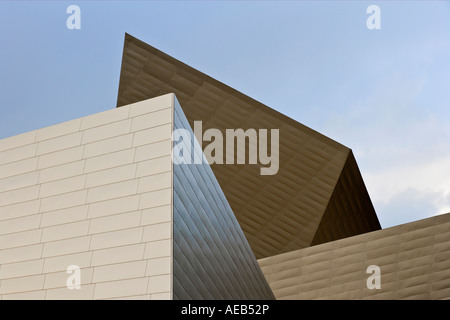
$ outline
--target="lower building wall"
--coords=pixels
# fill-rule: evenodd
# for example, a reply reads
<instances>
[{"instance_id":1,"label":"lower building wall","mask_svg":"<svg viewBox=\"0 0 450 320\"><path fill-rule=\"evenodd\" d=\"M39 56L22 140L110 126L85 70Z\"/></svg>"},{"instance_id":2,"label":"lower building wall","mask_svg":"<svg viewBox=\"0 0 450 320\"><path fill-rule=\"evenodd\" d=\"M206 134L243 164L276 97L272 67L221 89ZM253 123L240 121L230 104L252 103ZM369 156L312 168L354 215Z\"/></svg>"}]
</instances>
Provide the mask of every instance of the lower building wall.
<instances>
[{"instance_id":1,"label":"lower building wall","mask_svg":"<svg viewBox=\"0 0 450 320\"><path fill-rule=\"evenodd\" d=\"M163 96L5 139L0 140L0 299L109 299L113 298L154 299L172 299L172 191L171 140L174 95ZM74 277L80 274L81 288L70 289L76 282ZM80 272L72 270L66 271L69 266L79 267Z\"/></svg>"},{"instance_id":2,"label":"lower building wall","mask_svg":"<svg viewBox=\"0 0 450 320\"><path fill-rule=\"evenodd\" d=\"M450 299L450 214L446 214L390 228L372 232L258 260L262 269L277 299Z\"/></svg>"}]
</instances>

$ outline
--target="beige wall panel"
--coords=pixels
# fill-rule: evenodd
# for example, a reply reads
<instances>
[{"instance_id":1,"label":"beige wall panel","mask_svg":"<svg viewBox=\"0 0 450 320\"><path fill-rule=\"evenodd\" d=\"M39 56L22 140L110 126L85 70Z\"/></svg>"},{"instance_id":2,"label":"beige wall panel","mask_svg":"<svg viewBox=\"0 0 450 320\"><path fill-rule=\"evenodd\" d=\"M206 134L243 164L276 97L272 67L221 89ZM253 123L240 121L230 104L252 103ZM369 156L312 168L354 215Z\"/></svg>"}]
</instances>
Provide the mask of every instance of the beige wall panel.
<instances>
[{"instance_id":1,"label":"beige wall panel","mask_svg":"<svg viewBox=\"0 0 450 320\"><path fill-rule=\"evenodd\" d=\"M142 238L143 228L140 227L136 228L128 229L116 231L103 233L92 235L92 240L90 245L90 249L93 250L102 249L110 247L116 247L138 243L140 243Z\"/></svg>"},{"instance_id":2,"label":"beige wall panel","mask_svg":"<svg viewBox=\"0 0 450 320\"><path fill-rule=\"evenodd\" d=\"M168 274L164 275L156 275L149 278L149 281L147 293L151 294L156 293L167 292L171 290L171 276Z\"/></svg>"},{"instance_id":3,"label":"beige wall panel","mask_svg":"<svg viewBox=\"0 0 450 320\"><path fill-rule=\"evenodd\" d=\"M74 289L70 290L66 288L50 289L46 290L46 294L45 299L50 300L89 300L93 299L94 291L96 286L91 284L92 285L84 285L78 290Z\"/></svg>"},{"instance_id":4,"label":"beige wall panel","mask_svg":"<svg viewBox=\"0 0 450 320\"><path fill-rule=\"evenodd\" d=\"M154 99L140 102L124 108L110 110L5 139L0 140L0 299L152 299L172 299L172 191L171 139L174 96L170 94ZM68 266L79 266L81 289L68 289L67 278L76 275L67 272Z\"/></svg>"},{"instance_id":5,"label":"beige wall panel","mask_svg":"<svg viewBox=\"0 0 450 320\"><path fill-rule=\"evenodd\" d=\"M171 135L172 127L171 123L167 124L140 131L134 133L133 143L133 147L139 146L151 143L160 141L166 139L167 136Z\"/></svg>"},{"instance_id":6,"label":"beige wall panel","mask_svg":"<svg viewBox=\"0 0 450 320\"><path fill-rule=\"evenodd\" d=\"M52 167L45 169L39 171L39 183L44 183L48 182L67 178L83 174L85 164L85 160L77 161L57 166Z\"/></svg>"},{"instance_id":7,"label":"beige wall panel","mask_svg":"<svg viewBox=\"0 0 450 320\"><path fill-rule=\"evenodd\" d=\"M83 155L83 146L79 146L71 148L51 153L40 156L39 157L38 169L42 169L57 166L76 161L81 160Z\"/></svg>"},{"instance_id":8,"label":"beige wall panel","mask_svg":"<svg viewBox=\"0 0 450 320\"><path fill-rule=\"evenodd\" d=\"M142 240L147 242L160 240L163 239L167 239L171 238L172 234L172 226L171 222L167 222L163 223L155 224L151 225L147 225L144 229L144 232L142 236Z\"/></svg>"},{"instance_id":9,"label":"beige wall panel","mask_svg":"<svg viewBox=\"0 0 450 320\"><path fill-rule=\"evenodd\" d=\"M36 134L37 130L33 131L32 131L21 134L3 139L0 140L0 152L30 144L32 144L35 142Z\"/></svg>"},{"instance_id":10,"label":"beige wall panel","mask_svg":"<svg viewBox=\"0 0 450 320\"><path fill-rule=\"evenodd\" d=\"M34 275L32 276L20 277L16 278L4 279L2 280L1 285L0 291L2 294L6 294L22 292L30 291L39 290L43 288L44 279L45 275Z\"/></svg>"},{"instance_id":11,"label":"beige wall panel","mask_svg":"<svg viewBox=\"0 0 450 320\"><path fill-rule=\"evenodd\" d=\"M157 142L137 147L136 150L135 160L140 162L145 160L157 158L164 156L170 155L171 154L171 150L172 144L171 140L164 140L166 141Z\"/></svg>"},{"instance_id":12,"label":"beige wall panel","mask_svg":"<svg viewBox=\"0 0 450 320\"><path fill-rule=\"evenodd\" d=\"M86 251L79 253L71 254L67 254L59 256L45 258L43 270L44 273L51 273L61 271L66 271L68 265L77 265L81 268L85 268L90 266L93 255L93 251Z\"/></svg>"},{"instance_id":13,"label":"beige wall panel","mask_svg":"<svg viewBox=\"0 0 450 320\"><path fill-rule=\"evenodd\" d=\"M83 176L77 176L63 179L42 184L41 184L39 193L39 197L42 198L48 197L60 194L67 193L84 189L85 185L86 176L82 175Z\"/></svg>"},{"instance_id":14,"label":"beige wall panel","mask_svg":"<svg viewBox=\"0 0 450 320\"><path fill-rule=\"evenodd\" d=\"M129 134L123 135L103 140L88 144L84 145L84 151L83 158L89 158L114 152L122 150L131 148L133 142L134 132Z\"/></svg>"},{"instance_id":15,"label":"beige wall panel","mask_svg":"<svg viewBox=\"0 0 450 320\"><path fill-rule=\"evenodd\" d=\"M56 225L73 222L82 220L86 219L88 210L88 205L80 205L82 206L77 206L58 210L42 213L41 228L44 227Z\"/></svg>"},{"instance_id":16,"label":"beige wall panel","mask_svg":"<svg viewBox=\"0 0 450 320\"><path fill-rule=\"evenodd\" d=\"M130 261L140 260L147 257L144 256L145 244L140 242L139 244L124 246L93 251L92 262L92 266L104 265L111 264L120 263ZM157 245L155 249L151 251L155 251L162 248L162 245Z\"/></svg>"},{"instance_id":17,"label":"beige wall panel","mask_svg":"<svg viewBox=\"0 0 450 320\"><path fill-rule=\"evenodd\" d=\"M128 106L125 106L124 110L120 112L114 112L112 109L82 118L82 121L80 130L87 130L91 128L100 126L122 120L128 119L130 110ZM146 108L145 104L142 108Z\"/></svg>"},{"instance_id":18,"label":"beige wall panel","mask_svg":"<svg viewBox=\"0 0 450 320\"><path fill-rule=\"evenodd\" d=\"M172 214L170 205L165 205L167 206L164 206L153 208L146 209L142 211L142 214L141 225L148 225L162 223L171 221L171 218Z\"/></svg>"},{"instance_id":19,"label":"beige wall panel","mask_svg":"<svg viewBox=\"0 0 450 320\"><path fill-rule=\"evenodd\" d=\"M42 233L42 229L36 229L14 233L9 234L0 236L0 250L11 248L24 246L39 243L41 238Z\"/></svg>"},{"instance_id":20,"label":"beige wall panel","mask_svg":"<svg viewBox=\"0 0 450 320\"><path fill-rule=\"evenodd\" d=\"M53 226L43 228L43 231L41 239L42 242L48 242L52 241L78 237L85 236L88 234L89 225L89 221L84 220L81 221Z\"/></svg>"},{"instance_id":21,"label":"beige wall panel","mask_svg":"<svg viewBox=\"0 0 450 320\"><path fill-rule=\"evenodd\" d=\"M133 228L139 226L141 219L142 214L141 211L133 211L135 212L124 213L122 214L110 215L103 217L92 219L90 222L89 233L92 234L113 231L117 230Z\"/></svg>"},{"instance_id":22,"label":"beige wall panel","mask_svg":"<svg viewBox=\"0 0 450 320\"><path fill-rule=\"evenodd\" d=\"M129 262L119 264L115 264L95 267L95 269L92 281L94 283L100 282L104 282L118 280L144 277L145 275L146 266L148 262L144 260L137 261ZM167 268L166 271L170 269L171 268Z\"/></svg>"},{"instance_id":23,"label":"beige wall panel","mask_svg":"<svg viewBox=\"0 0 450 320\"><path fill-rule=\"evenodd\" d=\"M136 194L138 186L139 181L136 179L110 184L89 189L87 197L87 203L97 202L128 196Z\"/></svg>"},{"instance_id":24,"label":"beige wall panel","mask_svg":"<svg viewBox=\"0 0 450 320\"><path fill-rule=\"evenodd\" d=\"M158 111L157 111L133 118L132 129L133 133L134 132L146 129L159 126L162 124L170 123L172 118L172 109L163 109Z\"/></svg>"},{"instance_id":25,"label":"beige wall panel","mask_svg":"<svg viewBox=\"0 0 450 320\"><path fill-rule=\"evenodd\" d=\"M0 159L0 165L1 165L21 160L29 158L34 157L36 153L36 144L31 144L6 151L2 152L2 156Z\"/></svg>"},{"instance_id":26,"label":"beige wall panel","mask_svg":"<svg viewBox=\"0 0 450 320\"><path fill-rule=\"evenodd\" d=\"M40 223L41 219L41 215L39 214L29 216L16 218L0 221L0 235L19 232L27 230L39 228Z\"/></svg>"},{"instance_id":27,"label":"beige wall panel","mask_svg":"<svg viewBox=\"0 0 450 320\"><path fill-rule=\"evenodd\" d=\"M116 167L125 165L133 163L135 151L133 148L124 150L97 156L86 160L85 173L88 173Z\"/></svg>"},{"instance_id":28,"label":"beige wall panel","mask_svg":"<svg viewBox=\"0 0 450 320\"><path fill-rule=\"evenodd\" d=\"M0 279L14 278L18 277L27 276L43 273L42 272L44 261L42 258L37 260L31 260L22 262L6 264L3 264L0 270Z\"/></svg>"},{"instance_id":29,"label":"beige wall panel","mask_svg":"<svg viewBox=\"0 0 450 320\"><path fill-rule=\"evenodd\" d=\"M170 189L166 189L162 190L154 191L146 193L145 193L141 195L141 201L139 207L139 209L143 209L161 206L168 205L171 203L172 190Z\"/></svg>"},{"instance_id":30,"label":"beige wall panel","mask_svg":"<svg viewBox=\"0 0 450 320\"><path fill-rule=\"evenodd\" d=\"M73 192L54 196L45 198L42 198L41 202L40 211L43 212L54 211L58 210L82 205L86 203L87 190L81 190L79 191Z\"/></svg>"},{"instance_id":31,"label":"beige wall panel","mask_svg":"<svg viewBox=\"0 0 450 320\"><path fill-rule=\"evenodd\" d=\"M150 259L155 258L171 256L172 244L170 239L165 239L167 240L160 240L146 243L144 254L144 258Z\"/></svg>"},{"instance_id":32,"label":"beige wall panel","mask_svg":"<svg viewBox=\"0 0 450 320\"><path fill-rule=\"evenodd\" d=\"M66 135L57 137L47 140L39 142L37 146L37 150L36 155L48 154L49 153L67 149L81 145L81 140L83 135L82 132L77 132L70 134Z\"/></svg>"},{"instance_id":33,"label":"beige wall panel","mask_svg":"<svg viewBox=\"0 0 450 320\"><path fill-rule=\"evenodd\" d=\"M109 139L113 137L122 135L130 133L131 119L128 119L108 124L83 131L83 135L82 144L86 144L107 139Z\"/></svg>"},{"instance_id":34,"label":"beige wall panel","mask_svg":"<svg viewBox=\"0 0 450 320\"><path fill-rule=\"evenodd\" d=\"M148 276L160 275L167 274L167 270L170 269L171 262L171 258L169 257L164 257L162 258L148 259L147 262L146 270L145 275Z\"/></svg>"},{"instance_id":35,"label":"beige wall panel","mask_svg":"<svg viewBox=\"0 0 450 320\"><path fill-rule=\"evenodd\" d=\"M62 255L67 254L83 252L88 251L91 238L90 236L86 236L82 237L79 237L68 239L49 242L45 243L43 248L42 257L49 257Z\"/></svg>"},{"instance_id":36,"label":"beige wall panel","mask_svg":"<svg viewBox=\"0 0 450 320\"><path fill-rule=\"evenodd\" d=\"M165 94L146 101L148 102L145 105L138 102L129 105L130 111L130 117L136 117L145 114L161 110L162 109L166 109L167 107L167 103L168 99L173 101L173 95L171 94Z\"/></svg>"},{"instance_id":37,"label":"beige wall panel","mask_svg":"<svg viewBox=\"0 0 450 320\"><path fill-rule=\"evenodd\" d=\"M170 171L172 166L171 161L171 157L172 156L168 155L162 157L145 161L139 162L137 167L136 176L137 177L141 177L154 174L161 172L165 172Z\"/></svg>"},{"instance_id":38,"label":"beige wall panel","mask_svg":"<svg viewBox=\"0 0 450 320\"><path fill-rule=\"evenodd\" d=\"M151 294L150 299L151 300L167 300L171 299L170 294L166 292L167 293L155 293Z\"/></svg>"},{"instance_id":39,"label":"beige wall panel","mask_svg":"<svg viewBox=\"0 0 450 320\"><path fill-rule=\"evenodd\" d=\"M29 186L31 187L27 187L15 190L0 193L0 207L36 199L38 198L39 190L39 186Z\"/></svg>"},{"instance_id":40,"label":"beige wall panel","mask_svg":"<svg viewBox=\"0 0 450 320\"><path fill-rule=\"evenodd\" d=\"M0 207L0 221L10 219L27 216L35 214L39 212L39 209L41 201L40 199L31 201L23 202L17 204Z\"/></svg>"},{"instance_id":41,"label":"beige wall panel","mask_svg":"<svg viewBox=\"0 0 450 320\"><path fill-rule=\"evenodd\" d=\"M46 292L41 290L39 291L31 291L19 293L9 294L5 294L1 296L0 297L4 300L44 300Z\"/></svg>"},{"instance_id":42,"label":"beige wall panel","mask_svg":"<svg viewBox=\"0 0 450 320\"><path fill-rule=\"evenodd\" d=\"M48 273L46 273L45 278L44 285L43 289L50 289L63 288L67 290L66 283L68 276L67 272L65 270L63 271ZM80 276L81 282L81 286L92 283L92 277L94 268L81 268L80 270L81 278Z\"/></svg>"},{"instance_id":43,"label":"beige wall panel","mask_svg":"<svg viewBox=\"0 0 450 320\"><path fill-rule=\"evenodd\" d=\"M36 245L31 245L19 247L8 249L4 249L0 251L0 265L16 262L31 260L37 259L41 258L43 246L43 244L34 244Z\"/></svg>"},{"instance_id":44,"label":"beige wall panel","mask_svg":"<svg viewBox=\"0 0 450 320\"><path fill-rule=\"evenodd\" d=\"M162 173L148 176L140 178L139 181L138 193L143 193L162 189L171 188L172 178L171 172L164 172L166 173Z\"/></svg>"},{"instance_id":45,"label":"beige wall panel","mask_svg":"<svg viewBox=\"0 0 450 320\"><path fill-rule=\"evenodd\" d=\"M0 179L13 176L18 175L36 170L36 168L38 164L38 158L28 158L30 159L26 159L6 164L0 166Z\"/></svg>"},{"instance_id":46,"label":"beige wall panel","mask_svg":"<svg viewBox=\"0 0 450 320\"><path fill-rule=\"evenodd\" d=\"M37 130L36 138L35 142L38 142L73 133L80 131L81 119L73 120L54 125L44 128Z\"/></svg>"},{"instance_id":47,"label":"beige wall panel","mask_svg":"<svg viewBox=\"0 0 450 320\"><path fill-rule=\"evenodd\" d=\"M107 215L112 215L120 213L128 212L137 210L139 207L140 195L132 195L134 196L125 197L94 203L89 204L89 210L88 214L89 218L101 217Z\"/></svg>"},{"instance_id":48,"label":"beige wall panel","mask_svg":"<svg viewBox=\"0 0 450 320\"><path fill-rule=\"evenodd\" d=\"M133 179L135 176L137 164L133 163L132 164L105 170L94 172L87 175L86 184L86 188L90 188L109 184L127 180Z\"/></svg>"},{"instance_id":49,"label":"beige wall panel","mask_svg":"<svg viewBox=\"0 0 450 320\"><path fill-rule=\"evenodd\" d=\"M95 286L95 292L94 299L103 299L117 297L123 297L136 295L147 294L147 288L149 285L149 278L145 277L140 278L130 279L126 280L112 281L101 283L97 283Z\"/></svg>"},{"instance_id":50,"label":"beige wall panel","mask_svg":"<svg viewBox=\"0 0 450 320\"><path fill-rule=\"evenodd\" d=\"M104 300L151 300L151 296L153 295L134 295L136 296L131 296L115 298L110 298ZM170 300L170 296L168 296L165 300Z\"/></svg>"}]
</instances>

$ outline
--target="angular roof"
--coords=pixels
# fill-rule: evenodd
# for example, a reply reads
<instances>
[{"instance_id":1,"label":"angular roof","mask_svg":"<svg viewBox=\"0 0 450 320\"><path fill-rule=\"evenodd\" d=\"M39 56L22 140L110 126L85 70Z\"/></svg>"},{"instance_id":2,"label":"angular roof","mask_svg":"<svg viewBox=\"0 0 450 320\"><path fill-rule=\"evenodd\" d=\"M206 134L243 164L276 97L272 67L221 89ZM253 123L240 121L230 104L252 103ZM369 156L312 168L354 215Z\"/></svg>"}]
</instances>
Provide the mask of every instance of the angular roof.
<instances>
[{"instance_id":1,"label":"angular roof","mask_svg":"<svg viewBox=\"0 0 450 320\"><path fill-rule=\"evenodd\" d=\"M153 47L131 36L126 33L117 102L118 107L171 92L175 93L191 126L195 120L203 121L203 129L216 128L223 132L227 129L279 129L279 172L274 175L260 175L260 165L242 164L210 165L257 258L261 258L379 229L380 225L353 155L350 149L191 67L175 59Z\"/></svg>"}]
</instances>

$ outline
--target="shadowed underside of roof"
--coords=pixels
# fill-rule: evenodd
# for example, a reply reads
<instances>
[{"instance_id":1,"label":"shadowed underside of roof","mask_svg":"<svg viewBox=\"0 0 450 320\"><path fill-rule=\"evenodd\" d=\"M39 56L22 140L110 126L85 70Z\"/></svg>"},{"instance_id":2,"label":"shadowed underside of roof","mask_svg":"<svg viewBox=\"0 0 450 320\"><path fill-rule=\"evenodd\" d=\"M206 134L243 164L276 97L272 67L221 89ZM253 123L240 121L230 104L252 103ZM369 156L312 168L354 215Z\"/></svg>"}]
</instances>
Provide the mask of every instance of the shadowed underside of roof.
<instances>
[{"instance_id":1,"label":"shadowed underside of roof","mask_svg":"<svg viewBox=\"0 0 450 320\"><path fill-rule=\"evenodd\" d=\"M376 214L365 214L374 212L373 206L363 181L355 159L351 150L332 195L311 245L319 244L334 241L342 238L359 234L358 230L371 230L372 226L379 224Z\"/></svg>"},{"instance_id":2,"label":"shadowed underside of roof","mask_svg":"<svg viewBox=\"0 0 450 320\"><path fill-rule=\"evenodd\" d=\"M274 175L260 175L260 165L242 164L210 165L255 254L258 259L328 241L379 229L380 225L353 156L350 149L241 93L171 57L151 46L131 36L126 33L122 62L117 107L168 93L175 93L191 126L197 120L203 122L203 131L213 127L225 133L225 129L279 129L279 172Z\"/></svg>"}]
</instances>

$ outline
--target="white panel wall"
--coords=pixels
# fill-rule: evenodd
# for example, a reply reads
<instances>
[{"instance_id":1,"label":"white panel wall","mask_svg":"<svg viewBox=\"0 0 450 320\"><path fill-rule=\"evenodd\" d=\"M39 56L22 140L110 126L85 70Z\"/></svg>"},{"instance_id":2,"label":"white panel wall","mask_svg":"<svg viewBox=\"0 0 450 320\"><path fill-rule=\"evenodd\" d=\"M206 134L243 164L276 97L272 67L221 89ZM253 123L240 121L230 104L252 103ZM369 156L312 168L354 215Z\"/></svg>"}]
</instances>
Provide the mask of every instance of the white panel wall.
<instances>
[{"instance_id":1,"label":"white panel wall","mask_svg":"<svg viewBox=\"0 0 450 320\"><path fill-rule=\"evenodd\" d=\"M0 299L102 299L119 298L170 299L172 295L172 173L171 156L174 97L172 93L163 96L0 140ZM81 290L68 290L66 280L71 275L65 272L68 265L78 265L81 269Z\"/></svg>"}]
</instances>

